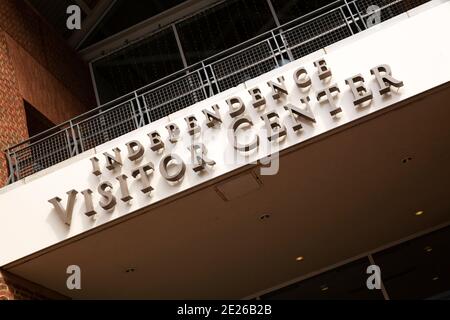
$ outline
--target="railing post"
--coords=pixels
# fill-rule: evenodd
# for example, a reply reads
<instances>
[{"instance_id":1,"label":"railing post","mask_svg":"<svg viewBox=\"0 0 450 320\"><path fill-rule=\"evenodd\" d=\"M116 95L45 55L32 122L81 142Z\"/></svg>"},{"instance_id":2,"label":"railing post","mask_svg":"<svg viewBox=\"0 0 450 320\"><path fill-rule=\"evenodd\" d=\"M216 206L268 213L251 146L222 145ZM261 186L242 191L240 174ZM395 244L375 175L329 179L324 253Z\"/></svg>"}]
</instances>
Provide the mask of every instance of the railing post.
<instances>
[{"instance_id":1,"label":"railing post","mask_svg":"<svg viewBox=\"0 0 450 320\"><path fill-rule=\"evenodd\" d=\"M277 59L277 55L281 58L279 59L284 59L284 52L287 52L286 53L290 63L291 62L295 60L292 55L288 46L283 36L283 32L282 29L278 29L278 34L275 34L274 30L271 31L271 38L275 44L276 48L274 52L272 46L270 46L276 62L279 68L280 67L284 64ZM270 39L269 41L269 46L270 44ZM280 47L280 43L281 41L281 45Z\"/></svg>"},{"instance_id":2,"label":"railing post","mask_svg":"<svg viewBox=\"0 0 450 320\"><path fill-rule=\"evenodd\" d=\"M73 153L76 155L80 153L78 141L74 128L73 122L71 119L69 122L70 129L70 133L72 137L73 145Z\"/></svg>"},{"instance_id":3,"label":"railing post","mask_svg":"<svg viewBox=\"0 0 450 320\"><path fill-rule=\"evenodd\" d=\"M356 12L358 16L360 21L361 21L365 31L366 28L367 30L367 26L366 22L361 14L361 13L356 3L358 1L356 0L352 1L351 4L353 4L353 8L354 7Z\"/></svg>"},{"instance_id":4,"label":"railing post","mask_svg":"<svg viewBox=\"0 0 450 320\"><path fill-rule=\"evenodd\" d=\"M214 92L211 81L210 76L203 61L201 61L201 69L199 69L203 72L204 76L205 81L206 79L206 83L205 85L203 80L202 82L203 84L203 88L206 95L206 97L210 97L214 95ZM206 88L205 86L207 86L207 89ZM207 90L208 89L208 92Z\"/></svg>"},{"instance_id":5,"label":"railing post","mask_svg":"<svg viewBox=\"0 0 450 320\"><path fill-rule=\"evenodd\" d=\"M211 97L212 95L212 89L210 80L206 69L205 68L203 61L201 63L201 68L198 70L197 71L200 78L203 92L205 96L205 98ZM202 72L204 77L203 79L202 74ZM206 84L205 82L206 80ZM208 87L208 91L207 89Z\"/></svg>"},{"instance_id":6,"label":"railing post","mask_svg":"<svg viewBox=\"0 0 450 320\"><path fill-rule=\"evenodd\" d=\"M143 96L145 93L142 95L141 95L143 98L142 103L143 101L143 106L141 106L141 107L144 117L146 114L148 121L149 124L152 123L152 119L150 113L150 106L149 106L147 101Z\"/></svg>"},{"instance_id":7,"label":"railing post","mask_svg":"<svg viewBox=\"0 0 450 320\"><path fill-rule=\"evenodd\" d=\"M358 24L357 21L354 16L349 4L348 0L344 0L345 6L347 9L351 17L351 19L357 28L359 33L362 30ZM341 5L340 10L341 8L341 12L352 34L354 34L353 30L352 29L347 20L347 18L344 11Z\"/></svg>"},{"instance_id":8,"label":"railing post","mask_svg":"<svg viewBox=\"0 0 450 320\"><path fill-rule=\"evenodd\" d=\"M215 74L213 67L213 63L209 63L211 64L205 65L205 70L209 69L210 73L211 78L212 76L212 82L210 83L214 84L217 92L214 92L214 86L212 86L213 90L213 94L216 94L221 92L220 86L219 85L218 80ZM207 73L209 77L209 73L207 71Z\"/></svg>"},{"instance_id":9,"label":"railing post","mask_svg":"<svg viewBox=\"0 0 450 320\"><path fill-rule=\"evenodd\" d=\"M136 102L136 106L138 110L138 113L135 113L135 121L137 128L143 127L145 125L144 116L144 112L142 109L142 107L140 101L139 96L135 90L134 92L134 99ZM138 116L140 117L140 121L138 121ZM149 121L150 123L150 118ZM132 104L133 106L133 103Z\"/></svg>"},{"instance_id":10,"label":"railing post","mask_svg":"<svg viewBox=\"0 0 450 320\"><path fill-rule=\"evenodd\" d=\"M285 39L283 29L277 29L278 33L276 36L273 29L271 32L271 34L278 46L281 53L282 55L283 51L284 50L285 50L287 54L289 59L291 62L295 60L295 59L292 53L288 44ZM278 36L282 44L282 48L280 48L278 44L278 40L275 38Z\"/></svg>"},{"instance_id":11,"label":"railing post","mask_svg":"<svg viewBox=\"0 0 450 320\"><path fill-rule=\"evenodd\" d=\"M79 139L79 143L80 153L83 153L85 150L84 149L83 136L80 130L79 125L78 123L74 125L74 127L78 133Z\"/></svg>"},{"instance_id":12,"label":"railing post","mask_svg":"<svg viewBox=\"0 0 450 320\"><path fill-rule=\"evenodd\" d=\"M5 152L7 164L8 164L9 176L7 182L7 184L14 183L15 181L15 171L13 166L12 161L10 154L10 150L8 148Z\"/></svg>"}]
</instances>

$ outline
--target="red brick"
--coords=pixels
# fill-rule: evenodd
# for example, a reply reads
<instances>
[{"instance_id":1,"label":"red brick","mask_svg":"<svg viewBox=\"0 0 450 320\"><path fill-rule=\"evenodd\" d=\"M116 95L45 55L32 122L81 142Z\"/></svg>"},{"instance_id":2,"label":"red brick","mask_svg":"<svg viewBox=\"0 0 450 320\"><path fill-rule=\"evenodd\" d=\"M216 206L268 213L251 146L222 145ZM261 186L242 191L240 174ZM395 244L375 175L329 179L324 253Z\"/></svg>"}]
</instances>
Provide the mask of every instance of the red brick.
<instances>
[{"instance_id":1,"label":"red brick","mask_svg":"<svg viewBox=\"0 0 450 320\"><path fill-rule=\"evenodd\" d=\"M0 187L4 185L7 179L8 173L5 156L2 152L8 147L27 139L28 135L24 105L24 99L30 103L53 123L58 124L84 112L95 105L94 95L89 73L88 67L54 30L33 10L24 1L10 0L0 0L0 7L0 173Z\"/></svg>"}]
</instances>

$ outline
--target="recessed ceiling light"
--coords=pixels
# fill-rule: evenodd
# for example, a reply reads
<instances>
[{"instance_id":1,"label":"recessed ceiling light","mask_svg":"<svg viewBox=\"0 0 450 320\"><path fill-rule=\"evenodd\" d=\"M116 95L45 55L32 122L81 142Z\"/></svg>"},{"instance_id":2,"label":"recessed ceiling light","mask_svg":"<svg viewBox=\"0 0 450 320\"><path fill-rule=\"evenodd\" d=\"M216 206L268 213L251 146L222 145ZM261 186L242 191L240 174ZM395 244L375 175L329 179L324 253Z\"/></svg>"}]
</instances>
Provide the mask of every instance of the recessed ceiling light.
<instances>
[{"instance_id":1,"label":"recessed ceiling light","mask_svg":"<svg viewBox=\"0 0 450 320\"><path fill-rule=\"evenodd\" d=\"M402 163L405 164L413 160L413 158L412 157L408 157L403 159L402 158Z\"/></svg>"},{"instance_id":2,"label":"recessed ceiling light","mask_svg":"<svg viewBox=\"0 0 450 320\"><path fill-rule=\"evenodd\" d=\"M330 288L326 285L323 285L319 288L321 288L321 291L325 292L326 291Z\"/></svg>"},{"instance_id":3,"label":"recessed ceiling light","mask_svg":"<svg viewBox=\"0 0 450 320\"><path fill-rule=\"evenodd\" d=\"M431 252L433 250L432 247L428 246L426 247L425 248L426 253L427 252Z\"/></svg>"},{"instance_id":4,"label":"recessed ceiling light","mask_svg":"<svg viewBox=\"0 0 450 320\"><path fill-rule=\"evenodd\" d=\"M304 260L304 257L302 256L298 256L298 258L297 256L295 260L298 262L300 262Z\"/></svg>"},{"instance_id":5,"label":"recessed ceiling light","mask_svg":"<svg viewBox=\"0 0 450 320\"><path fill-rule=\"evenodd\" d=\"M416 213L415 211L415 216L421 216L426 212L422 211L417 211Z\"/></svg>"},{"instance_id":6,"label":"recessed ceiling light","mask_svg":"<svg viewBox=\"0 0 450 320\"><path fill-rule=\"evenodd\" d=\"M431 279L434 281L435 281L439 280L439 276L436 276Z\"/></svg>"}]
</instances>

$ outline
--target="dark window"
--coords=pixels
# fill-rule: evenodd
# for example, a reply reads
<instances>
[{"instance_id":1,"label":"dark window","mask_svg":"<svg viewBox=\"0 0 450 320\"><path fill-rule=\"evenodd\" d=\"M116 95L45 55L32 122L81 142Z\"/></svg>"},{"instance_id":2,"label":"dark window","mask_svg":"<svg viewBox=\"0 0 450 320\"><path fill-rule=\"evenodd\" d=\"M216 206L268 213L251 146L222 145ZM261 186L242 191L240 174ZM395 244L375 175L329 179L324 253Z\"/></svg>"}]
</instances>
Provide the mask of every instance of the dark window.
<instances>
[{"instance_id":1,"label":"dark window","mask_svg":"<svg viewBox=\"0 0 450 320\"><path fill-rule=\"evenodd\" d=\"M177 28L181 42L188 64L192 64L240 43L275 27L275 23L266 0L230 0L199 13L177 24Z\"/></svg>"},{"instance_id":2,"label":"dark window","mask_svg":"<svg viewBox=\"0 0 450 320\"><path fill-rule=\"evenodd\" d=\"M187 0L150 0L140 1L118 0L96 27L86 40L82 44L81 48L87 47L111 36L149 18L178 5Z\"/></svg>"},{"instance_id":3,"label":"dark window","mask_svg":"<svg viewBox=\"0 0 450 320\"><path fill-rule=\"evenodd\" d=\"M378 252L372 255L375 264L380 268L382 283L389 298L394 300L405 299L411 300L424 299L441 299L446 300L450 299L450 244L450 226L441 229ZM368 279L374 272L367 273L367 267L371 264L368 258L363 258L332 270L263 295L261 300L298 299L383 299L382 290L369 290L366 285Z\"/></svg>"},{"instance_id":4,"label":"dark window","mask_svg":"<svg viewBox=\"0 0 450 320\"><path fill-rule=\"evenodd\" d=\"M24 100L24 104L26 116L27 125L29 137L31 137L53 127L55 125L49 120L41 113L30 104Z\"/></svg>"},{"instance_id":5,"label":"dark window","mask_svg":"<svg viewBox=\"0 0 450 320\"><path fill-rule=\"evenodd\" d=\"M351 300L370 300L375 299L382 300L383 296L380 290L368 290L366 286L367 275L366 270L370 264L369 259L365 258L350 263L319 275L267 294L261 297L262 300L306 300L310 299L317 300L342 299Z\"/></svg>"},{"instance_id":6,"label":"dark window","mask_svg":"<svg viewBox=\"0 0 450 320\"><path fill-rule=\"evenodd\" d=\"M286 23L297 18L320 8L337 1L334 0L307 0L309 1L301 0L288 0L290 1L282 0L271 0L274 8L281 24Z\"/></svg>"},{"instance_id":7,"label":"dark window","mask_svg":"<svg viewBox=\"0 0 450 320\"><path fill-rule=\"evenodd\" d=\"M168 28L140 42L125 48L102 59L96 61L92 64L99 96L100 102L105 103L135 90L143 86L151 83L163 77L183 68L182 61L175 38L171 28Z\"/></svg>"},{"instance_id":8,"label":"dark window","mask_svg":"<svg viewBox=\"0 0 450 320\"><path fill-rule=\"evenodd\" d=\"M435 297L441 299L449 296L450 284L450 227L445 228L396 246L373 255L376 264L380 265L383 282L391 299L426 299Z\"/></svg>"}]
</instances>

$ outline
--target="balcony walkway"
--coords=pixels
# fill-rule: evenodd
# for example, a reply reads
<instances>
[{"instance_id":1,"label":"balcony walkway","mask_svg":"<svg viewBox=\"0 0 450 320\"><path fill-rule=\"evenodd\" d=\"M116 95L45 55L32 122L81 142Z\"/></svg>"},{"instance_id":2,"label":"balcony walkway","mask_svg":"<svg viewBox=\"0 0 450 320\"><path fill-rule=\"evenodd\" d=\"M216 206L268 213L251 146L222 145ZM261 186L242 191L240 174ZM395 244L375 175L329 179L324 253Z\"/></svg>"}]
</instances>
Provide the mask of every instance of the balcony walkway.
<instances>
[{"instance_id":1,"label":"balcony walkway","mask_svg":"<svg viewBox=\"0 0 450 320\"><path fill-rule=\"evenodd\" d=\"M333 3L256 37L226 51L193 65L70 120L5 150L9 171L8 184L12 183L63 161L150 123L156 120L201 101L274 69L369 28L373 19L372 14L380 12L381 22L387 20L425 3L430 0L358 0L348 1L340 0ZM376 11L367 11L373 4L379 7Z\"/></svg>"}]
</instances>

